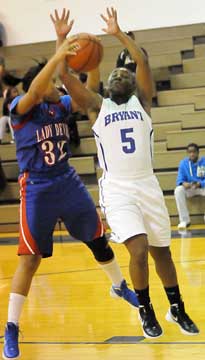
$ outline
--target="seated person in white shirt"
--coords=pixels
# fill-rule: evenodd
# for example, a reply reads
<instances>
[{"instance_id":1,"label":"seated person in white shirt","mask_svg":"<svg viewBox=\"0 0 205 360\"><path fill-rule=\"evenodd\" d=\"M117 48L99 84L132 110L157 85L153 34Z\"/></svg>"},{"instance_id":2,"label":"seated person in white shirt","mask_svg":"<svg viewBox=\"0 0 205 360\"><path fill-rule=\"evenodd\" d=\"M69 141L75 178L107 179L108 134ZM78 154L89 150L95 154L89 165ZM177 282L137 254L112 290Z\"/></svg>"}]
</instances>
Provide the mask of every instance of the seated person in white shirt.
<instances>
[{"instance_id":1,"label":"seated person in white shirt","mask_svg":"<svg viewBox=\"0 0 205 360\"><path fill-rule=\"evenodd\" d=\"M179 220L178 229L184 229L190 225L190 218L186 202L186 198L196 196L196 195L205 196L205 157L199 158L199 149L198 145L194 143L190 143L187 147L187 152L188 156L180 162L177 179L177 186L175 190L175 198L179 215Z\"/></svg>"}]
</instances>

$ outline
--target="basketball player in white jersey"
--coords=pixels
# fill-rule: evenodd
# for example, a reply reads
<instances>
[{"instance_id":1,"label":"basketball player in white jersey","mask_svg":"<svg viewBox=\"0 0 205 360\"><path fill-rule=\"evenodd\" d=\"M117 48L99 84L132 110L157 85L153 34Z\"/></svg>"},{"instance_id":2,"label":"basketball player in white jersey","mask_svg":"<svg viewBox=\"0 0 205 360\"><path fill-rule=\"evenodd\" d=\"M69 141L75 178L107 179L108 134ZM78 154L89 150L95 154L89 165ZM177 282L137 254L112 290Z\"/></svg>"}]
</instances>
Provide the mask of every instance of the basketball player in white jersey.
<instances>
[{"instance_id":1,"label":"basketball player in white jersey","mask_svg":"<svg viewBox=\"0 0 205 360\"><path fill-rule=\"evenodd\" d=\"M113 70L108 80L109 99L103 99L93 92L98 90L99 74L98 69L89 73L88 86L92 91L84 88L77 79L68 72L66 64L62 64L60 72L62 81L75 101L86 108L93 123L93 129L98 149L98 156L103 175L99 182L100 190L100 204L105 213L107 221L112 231L113 240L118 243L124 243L130 255L130 274L134 288L139 300L139 315L145 337L154 338L162 336L162 330L156 318L150 298L149 289L148 250L155 261L156 270L162 282L170 304L166 319L179 325L183 334L194 335L200 331L186 313L179 289L175 267L170 253L170 225L168 213L160 187L156 178L153 173L152 162L152 151L153 133L150 115L152 98L152 79L148 60L145 55L132 39L122 32L118 24L116 10L107 8L107 15L102 17L106 24L105 32L116 37L129 52L137 65L136 77L126 69L122 68Z\"/></svg>"}]
</instances>

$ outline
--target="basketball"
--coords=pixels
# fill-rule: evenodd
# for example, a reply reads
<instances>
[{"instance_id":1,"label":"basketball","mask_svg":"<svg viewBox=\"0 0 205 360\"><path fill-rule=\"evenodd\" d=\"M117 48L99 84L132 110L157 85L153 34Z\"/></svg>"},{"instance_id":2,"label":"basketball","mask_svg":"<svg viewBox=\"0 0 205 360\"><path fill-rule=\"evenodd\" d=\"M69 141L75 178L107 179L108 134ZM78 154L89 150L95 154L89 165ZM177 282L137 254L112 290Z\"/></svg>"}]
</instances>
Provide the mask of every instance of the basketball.
<instances>
[{"instance_id":1,"label":"basketball","mask_svg":"<svg viewBox=\"0 0 205 360\"><path fill-rule=\"evenodd\" d=\"M81 33L74 36L73 43L77 43L79 46L79 50L77 50L77 54L74 56L68 59L68 66L75 71L79 73L80 72L86 72L90 71L94 69L98 66L102 59L103 55L103 47L100 42L98 38L94 35L86 33Z\"/></svg>"}]
</instances>

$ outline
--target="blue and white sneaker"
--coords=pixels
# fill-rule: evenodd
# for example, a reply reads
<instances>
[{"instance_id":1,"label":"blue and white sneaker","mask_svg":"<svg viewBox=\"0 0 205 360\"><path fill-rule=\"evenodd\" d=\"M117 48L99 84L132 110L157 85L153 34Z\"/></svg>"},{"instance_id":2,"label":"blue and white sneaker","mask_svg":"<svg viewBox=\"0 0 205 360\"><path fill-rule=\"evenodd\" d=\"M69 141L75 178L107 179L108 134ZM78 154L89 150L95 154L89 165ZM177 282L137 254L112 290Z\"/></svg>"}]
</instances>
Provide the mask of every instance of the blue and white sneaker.
<instances>
[{"instance_id":1,"label":"blue and white sneaker","mask_svg":"<svg viewBox=\"0 0 205 360\"><path fill-rule=\"evenodd\" d=\"M124 279L119 287L113 285L110 290L110 296L116 299L122 299L122 298L126 301L131 305L135 307L139 307L139 302L136 293L128 288L125 280Z\"/></svg>"},{"instance_id":2,"label":"blue and white sneaker","mask_svg":"<svg viewBox=\"0 0 205 360\"><path fill-rule=\"evenodd\" d=\"M4 339L4 343L3 354L2 353L3 359L15 359L19 358L20 354L18 344L19 327L13 323L12 322L8 322L6 326Z\"/></svg>"}]
</instances>

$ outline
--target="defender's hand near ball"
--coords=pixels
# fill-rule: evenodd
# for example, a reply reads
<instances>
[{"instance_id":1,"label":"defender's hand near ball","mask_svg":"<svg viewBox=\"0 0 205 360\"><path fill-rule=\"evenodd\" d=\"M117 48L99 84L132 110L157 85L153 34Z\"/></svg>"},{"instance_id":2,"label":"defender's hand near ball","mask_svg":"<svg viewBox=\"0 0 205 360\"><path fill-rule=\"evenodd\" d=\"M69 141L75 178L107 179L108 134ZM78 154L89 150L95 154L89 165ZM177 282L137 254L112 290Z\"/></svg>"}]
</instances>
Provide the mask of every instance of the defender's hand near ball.
<instances>
[{"instance_id":1,"label":"defender's hand near ball","mask_svg":"<svg viewBox=\"0 0 205 360\"><path fill-rule=\"evenodd\" d=\"M103 28L102 30L106 33L112 35L116 35L120 33L121 31L121 30L118 23L117 16L117 12L113 7L109 8L111 9L107 8L107 14L105 15L101 14L101 17L105 22L107 26L107 28Z\"/></svg>"}]
</instances>

